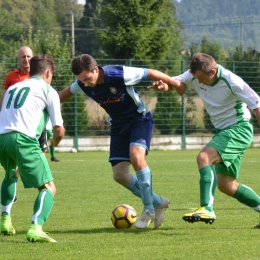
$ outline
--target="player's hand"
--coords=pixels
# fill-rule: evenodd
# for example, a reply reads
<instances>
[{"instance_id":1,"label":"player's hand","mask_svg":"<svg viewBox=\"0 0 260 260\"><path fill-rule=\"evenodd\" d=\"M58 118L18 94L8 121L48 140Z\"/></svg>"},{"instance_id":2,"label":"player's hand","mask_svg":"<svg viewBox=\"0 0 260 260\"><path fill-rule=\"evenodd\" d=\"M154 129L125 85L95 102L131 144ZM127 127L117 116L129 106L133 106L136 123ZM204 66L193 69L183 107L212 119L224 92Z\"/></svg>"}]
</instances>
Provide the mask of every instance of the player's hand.
<instances>
[{"instance_id":1,"label":"player's hand","mask_svg":"<svg viewBox=\"0 0 260 260\"><path fill-rule=\"evenodd\" d=\"M147 88L150 89L152 88L156 91L165 91L165 92L170 90L170 86L169 88L168 84L165 83L161 80L154 82L152 86L148 86Z\"/></svg>"},{"instance_id":2,"label":"player's hand","mask_svg":"<svg viewBox=\"0 0 260 260\"><path fill-rule=\"evenodd\" d=\"M49 139L51 145L54 146L53 141L53 137L52 135Z\"/></svg>"},{"instance_id":3,"label":"player's hand","mask_svg":"<svg viewBox=\"0 0 260 260\"><path fill-rule=\"evenodd\" d=\"M60 140L59 139L55 141L57 142L55 142L52 135L49 140L50 140L51 145L53 145L55 147L59 147L60 145ZM56 137L56 139L57 139L57 138Z\"/></svg>"}]
</instances>

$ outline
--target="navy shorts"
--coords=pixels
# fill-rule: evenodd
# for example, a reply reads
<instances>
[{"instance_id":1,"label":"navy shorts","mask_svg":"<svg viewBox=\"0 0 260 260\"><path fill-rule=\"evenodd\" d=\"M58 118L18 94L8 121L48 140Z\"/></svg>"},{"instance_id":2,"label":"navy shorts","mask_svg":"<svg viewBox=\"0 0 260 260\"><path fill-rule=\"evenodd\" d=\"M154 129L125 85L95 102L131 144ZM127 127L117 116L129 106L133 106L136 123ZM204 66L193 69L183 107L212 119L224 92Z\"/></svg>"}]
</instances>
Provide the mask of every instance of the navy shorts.
<instances>
[{"instance_id":1,"label":"navy shorts","mask_svg":"<svg viewBox=\"0 0 260 260\"><path fill-rule=\"evenodd\" d=\"M111 131L110 136L111 134L110 145L110 151L109 162L113 163L113 161L130 161L130 157L129 153L130 145L138 145L143 146L146 150L147 155L150 148L150 144L152 132L153 125L153 121L150 111L145 115L140 115L140 117L131 118L127 121L116 122L112 122Z\"/></svg>"}]
</instances>

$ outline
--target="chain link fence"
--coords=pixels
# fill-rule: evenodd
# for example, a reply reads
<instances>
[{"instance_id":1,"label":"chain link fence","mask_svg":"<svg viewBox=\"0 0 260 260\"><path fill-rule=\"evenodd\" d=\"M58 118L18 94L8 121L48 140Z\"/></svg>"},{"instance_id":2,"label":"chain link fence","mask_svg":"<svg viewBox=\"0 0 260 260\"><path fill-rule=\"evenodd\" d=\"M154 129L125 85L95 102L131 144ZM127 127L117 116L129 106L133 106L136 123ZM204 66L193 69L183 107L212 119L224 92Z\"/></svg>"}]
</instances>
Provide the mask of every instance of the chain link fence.
<instances>
[{"instance_id":1,"label":"chain link fence","mask_svg":"<svg viewBox=\"0 0 260 260\"><path fill-rule=\"evenodd\" d=\"M183 147L185 144L185 140L186 136L211 136L213 132L213 127L208 116L205 112L203 102L192 89L188 89L185 95L181 97L174 91L167 93L156 92L151 89L146 88L153 82L149 81L145 81L135 86L135 87L146 104L152 112L154 121L153 136L182 136ZM66 132L67 138L73 138L76 143L78 138L83 137L87 137L108 136L110 127L107 121L108 116L102 108L90 98L83 95L76 95L68 102L62 104L62 111ZM112 64L117 64L129 66L142 67L157 69L171 76L180 74L188 68L188 61L164 60L112 60L97 59L98 64L101 66ZM260 70L259 62L250 62L218 61L218 63L240 76L260 95ZM59 59L54 59L57 66L57 71L53 77L52 86L58 91L65 87L69 86L75 79L70 70L71 60ZM5 59L0 60L1 73L0 71L2 87L6 76L9 71L14 69L19 65L15 59ZM251 121L257 134L259 133L259 128L255 116L252 116ZM2 95L3 86L0 91Z\"/></svg>"}]
</instances>

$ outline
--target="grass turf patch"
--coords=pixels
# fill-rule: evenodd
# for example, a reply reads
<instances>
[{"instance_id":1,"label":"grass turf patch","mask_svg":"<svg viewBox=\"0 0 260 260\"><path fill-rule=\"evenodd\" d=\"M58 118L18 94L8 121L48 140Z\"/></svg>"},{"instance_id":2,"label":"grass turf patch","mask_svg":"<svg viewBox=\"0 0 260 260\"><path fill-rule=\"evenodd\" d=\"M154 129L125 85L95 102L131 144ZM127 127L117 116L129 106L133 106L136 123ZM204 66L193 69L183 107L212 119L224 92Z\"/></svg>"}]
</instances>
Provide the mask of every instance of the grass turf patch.
<instances>
[{"instance_id":1,"label":"grass turf patch","mask_svg":"<svg viewBox=\"0 0 260 260\"><path fill-rule=\"evenodd\" d=\"M12 221L17 234L10 237L0 236L1 250L0 259L100 259L104 260L115 259L161 259L259 259L256 241L260 240L260 230L252 228L258 223L258 213L216 190L214 209L217 217L216 222L212 225L201 223L190 224L182 220L182 215L187 212L189 208L199 206L199 174L196 163L197 150L189 150L185 151L150 151L147 160L153 174L153 191L159 195L169 198L171 202L170 207L166 212L164 221L159 230L153 230L153 223L146 230L139 230L134 228L122 230L114 228L110 219L111 212L116 205L125 203L133 206L140 216L142 209L141 200L133 195L113 180L111 166L107 161L108 152L100 152L56 153L61 162L50 162L48 153L47 155L57 190L54 206L50 216L43 228L45 232L50 232L50 236L57 240L57 244L28 243L25 237L26 232L29 227L33 210L33 204L38 191L34 189L24 189L20 178L18 182L17 191L18 202L13 205L12 212ZM256 193L260 194L259 179L259 149L249 149L244 156L239 181L253 189ZM0 167L0 174L4 175L3 167Z\"/></svg>"}]
</instances>

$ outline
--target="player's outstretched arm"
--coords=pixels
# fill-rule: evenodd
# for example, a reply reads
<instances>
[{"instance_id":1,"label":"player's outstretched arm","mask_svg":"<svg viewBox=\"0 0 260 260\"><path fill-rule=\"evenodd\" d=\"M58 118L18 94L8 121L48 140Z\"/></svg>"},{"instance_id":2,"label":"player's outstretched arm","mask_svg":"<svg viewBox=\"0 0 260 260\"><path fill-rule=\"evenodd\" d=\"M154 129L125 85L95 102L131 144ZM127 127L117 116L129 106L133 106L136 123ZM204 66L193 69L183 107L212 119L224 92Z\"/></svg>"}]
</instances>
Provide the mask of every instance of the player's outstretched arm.
<instances>
[{"instance_id":1,"label":"player's outstretched arm","mask_svg":"<svg viewBox=\"0 0 260 260\"><path fill-rule=\"evenodd\" d=\"M176 91L179 95L183 95L185 93L187 88L186 84L185 84L181 82L179 82L179 84L178 88L175 87L167 84L165 83L161 80L155 82L151 85L153 86L149 86L146 88L150 89L152 88L156 91L167 92L175 89Z\"/></svg>"},{"instance_id":2,"label":"player's outstretched arm","mask_svg":"<svg viewBox=\"0 0 260 260\"><path fill-rule=\"evenodd\" d=\"M68 87L62 90L57 94L59 94L60 102L61 103L62 103L68 100L75 95L72 93L71 94L70 87Z\"/></svg>"},{"instance_id":3,"label":"player's outstretched arm","mask_svg":"<svg viewBox=\"0 0 260 260\"><path fill-rule=\"evenodd\" d=\"M152 88L157 91L169 91L173 89L177 90L176 91L179 95L183 95L186 91L186 84L182 83L179 81L169 76L164 73L157 70L152 69L148 69L148 73L147 78L155 80L156 82L153 83L153 86L149 86L148 88Z\"/></svg>"}]
</instances>

